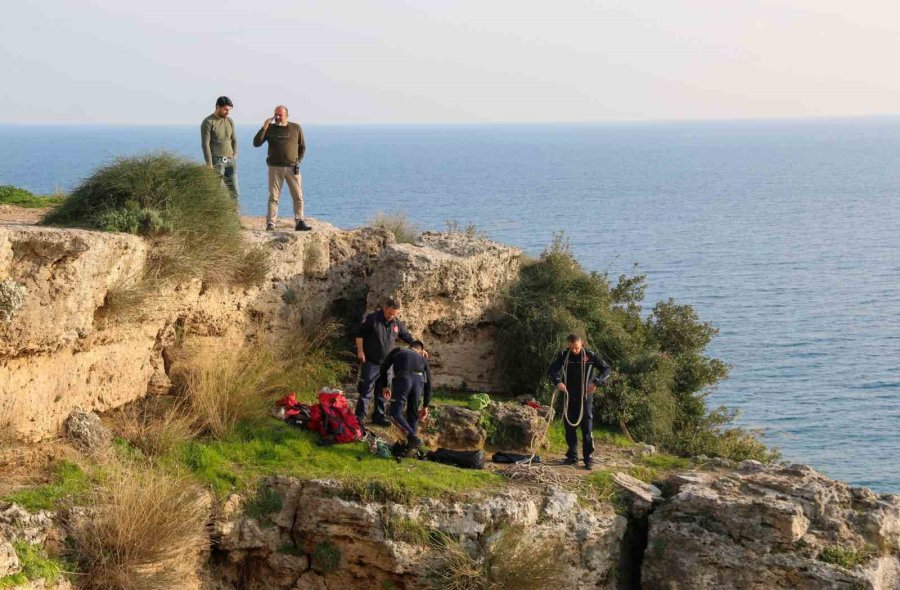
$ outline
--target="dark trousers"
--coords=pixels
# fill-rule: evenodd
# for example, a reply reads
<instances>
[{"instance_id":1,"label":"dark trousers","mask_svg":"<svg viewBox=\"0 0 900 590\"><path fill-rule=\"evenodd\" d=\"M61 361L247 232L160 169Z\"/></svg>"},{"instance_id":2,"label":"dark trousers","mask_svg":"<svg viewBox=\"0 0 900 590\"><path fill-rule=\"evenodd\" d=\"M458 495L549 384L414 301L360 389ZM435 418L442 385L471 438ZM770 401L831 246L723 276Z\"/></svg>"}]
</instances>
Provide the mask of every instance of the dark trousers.
<instances>
[{"instance_id":1,"label":"dark trousers","mask_svg":"<svg viewBox=\"0 0 900 590\"><path fill-rule=\"evenodd\" d=\"M586 464L591 461L594 448L592 433L593 425L593 395L584 395L583 402L579 395L570 393L569 406L566 410L569 421L576 423L580 413L579 405L583 405L583 417L579 426L571 426L564 418L565 438L568 448L566 457L570 459L577 459L577 430L580 426L582 434L582 443L583 457Z\"/></svg>"},{"instance_id":2,"label":"dark trousers","mask_svg":"<svg viewBox=\"0 0 900 590\"><path fill-rule=\"evenodd\" d=\"M224 163L221 158L213 158L213 164L214 168L222 178L223 184L232 194L236 200L239 196L239 188L236 162L234 158L229 157L227 163Z\"/></svg>"},{"instance_id":3,"label":"dark trousers","mask_svg":"<svg viewBox=\"0 0 900 590\"><path fill-rule=\"evenodd\" d=\"M401 375L393 379L392 386L392 396L390 412L393 422L409 437L417 435L417 428L419 404L424 392L425 381L423 376L413 375Z\"/></svg>"},{"instance_id":4,"label":"dark trousers","mask_svg":"<svg viewBox=\"0 0 900 590\"><path fill-rule=\"evenodd\" d=\"M385 420L385 401L381 389L376 390L376 383L379 377L380 371L380 364L367 361L360 366L358 389L359 396L356 407L355 412L357 419L362 423L368 414L371 401L374 395L375 407L373 417L373 421L380 421Z\"/></svg>"}]
</instances>

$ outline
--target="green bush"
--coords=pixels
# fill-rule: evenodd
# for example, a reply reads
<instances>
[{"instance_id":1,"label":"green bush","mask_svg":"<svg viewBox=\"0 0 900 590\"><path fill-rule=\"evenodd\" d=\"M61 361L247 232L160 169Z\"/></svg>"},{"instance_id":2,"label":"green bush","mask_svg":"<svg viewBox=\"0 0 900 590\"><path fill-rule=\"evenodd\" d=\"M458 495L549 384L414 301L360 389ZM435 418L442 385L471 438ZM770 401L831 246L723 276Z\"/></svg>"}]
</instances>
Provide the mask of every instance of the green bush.
<instances>
[{"instance_id":1,"label":"green bush","mask_svg":"<svg viewBox=\"0 0 900 590\"><path fill-rule=\"evenodd\" d=\"M0 204L11 205L28 208L43 208L58 205L65 200L64 196L58 194L45 196L36 195L27 190L10 185L0 185Z\"/></svg>"},{"instance_id":2,"label":"green bush","mask_svg":"<svg viewBox=\"0 0 900 590\"><path fill-rule=\"evenodd\" d=\"M247 271L260 265L259 252L248 252L240 232L240 223L234 201L215 171L178 155L162 152L138 156L120 158L97 170L79 185L63 203L44 217L44 224L126 232L153 238L148 275L156 280L163 278L183 279L196 277L211 283L243 284L247 281L258 281L265 273Z\"/></svg>"},{"instance_id":3,"label":"green bush","mask_svg":"<svg viewBox=\"0 0 900 590\"><path fill-rule=\"evenodd\" d=\"M734 419L734 413L707 410L706 398L712 387L727 376L728 368L722 361L705 355L705 348L718 331L708 323L700 321L693 307L669 300L656 304L645 318L642 312L646 277L621 275L614 286L605 274L583 271L560 233L539 258L524 265L517 280L504 295L506 314L502 320L498 340L507 343L500 350L499 364L512 391L533 392L548 400L552 387L546 371L570 331L583 335L588 346L612 364L613 375L594 397L598 421L612 425L624 425L636 438L657 444L674 453L771 460L772 454L750 432L723 428Z\"/></svg>"}]
</instances>

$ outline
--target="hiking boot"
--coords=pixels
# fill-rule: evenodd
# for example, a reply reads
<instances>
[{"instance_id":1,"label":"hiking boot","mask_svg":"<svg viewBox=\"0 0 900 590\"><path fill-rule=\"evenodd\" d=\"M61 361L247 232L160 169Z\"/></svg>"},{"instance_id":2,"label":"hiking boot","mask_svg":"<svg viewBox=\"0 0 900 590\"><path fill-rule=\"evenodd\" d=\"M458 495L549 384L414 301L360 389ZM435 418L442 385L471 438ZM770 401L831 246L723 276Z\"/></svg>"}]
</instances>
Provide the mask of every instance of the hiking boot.
<instances>
[{"instance_id":1,"label":"hiking boot","mask_svg":"<svg viewBox=\"0 0 900 590\"><path fill-rule=\"evenodd\" d=\"M382 417L381 418L377 418L372 420L372 424L375 425L383 427L389 427L393 424L390 421Z\"/></svg>"},{"instance_id":2,"label":"hiking boot","mask_svg":"<svg viewBox=\"0 0 900 590\"><path fill-rule=\"evenodd\" d=\"M296 221L295 227L295 231L311 231L312 227L307 224L302 218Z\"/></svg>"},{"instance_id":3,"label":"hiking boot","mask_svg":"<svg viewBox=\"0 0 900 590\"><path fill-rule=\"evenodd\" d=\"M407 452L413 452L419 448L422 444L422 440L418 437L413 435L408 437L407 442Z\"/></svg>"},{"instance_id":4,"label":"hiking boot","mask_svg":"<svg viewBox=\"0 0 900 590\"><path fill-rule=\"evenodd\" d=\"M584 465L585 470L590 471L592 471L593 465L592 461L586 461L585 460Z\"/></svg>"},{"instance_id":5,"label":"hiking boot","mask_svg":"<svg viewBox=\"0 0 900 590\"><path fill-rule=\"evenodd\" d=\"M266 226L266 230L267 232L271 232L275 231L275 225L272 223L267 223Z\"/></svg>"},{"instance_id":6,"label":"hiking boot","mask_svg":"<svg viewBox=\"0 0 900 590\"><path fill-rule=\"evenodd\" d=\"M577 458L575 457L566 457L562 462L563 465L576 465L577 463Z\"/></svg>"}]
</instances>

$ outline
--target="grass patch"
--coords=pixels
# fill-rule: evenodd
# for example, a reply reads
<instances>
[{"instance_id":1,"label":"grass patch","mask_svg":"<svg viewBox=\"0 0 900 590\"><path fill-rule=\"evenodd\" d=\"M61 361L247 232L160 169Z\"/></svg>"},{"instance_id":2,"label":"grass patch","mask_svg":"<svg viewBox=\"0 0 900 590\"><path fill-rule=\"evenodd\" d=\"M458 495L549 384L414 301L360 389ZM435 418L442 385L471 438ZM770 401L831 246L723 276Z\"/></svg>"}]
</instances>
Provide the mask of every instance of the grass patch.
<instances>
[{"instance_id":1,"label":"grass patch","mask_svg":"<svg viewBox=\"0 0 900 590\"><path fill-rule=\"evenodd\" d=\"M416 520L393 514L386 513L382 515L382 526L385 538L414 545L427 545L432 537L432 531Z\"/></svg>"},{"instance_id":2,"label":"grass patch","mask_svg":"<svg viewBox=\"0 0 900 590\"><path fill-rule=\"evenodd\" d=\"M32 581L43 579L48 586L55 584L67 572L67 564L60 560L48 557L40 546L17 541L13 545L21 566L21 572L0 578L0 589L14 588Z\"/></svg>"},{"instance_id":3,"label":"grass patch","mask_svg":"<svg viewBox=\"0 0 900 590\"><path fill-rule=\"evenodd\" d=\"M276 491L269 487L264 485L258 487L255 494L250 497L244 505L243 512L246 516L256 519L261 525L266 526L273 524L270 516L280 511L283 506L283 501L280 495Z\"/></svg>"},{"instance_id":4,"label":"grass patch","mask_svg":"<svg viewBox=\"0 0 900 590\"><path fill-rule=\"evenodd\" d=\"M341 554L339 549L329 541L322 541L317 544L313 550L311 557L311 568L315 571L323 575L327 575L335 571L340 565Z\"/></svg>"},{"instance_id":5,"label":"grass patch","mask_svg":"<svg viewBox=\"0 0 900 590\"><path fill-rule=\"evenodd\" d=\"M421 230L409 220L405 213L401 212L386 213L382 212L378 212L374 218L369 223L370 226L386 230L394 235L395 240L399 243L413 243L420 236Z\"/></svg>"},{"instance_id":6,"label":"grass patch","mask_svg":"<svg viewBox=\"0 0 900 590\"><path fill-rule=\"evenodd\" d=\"M623 448L631 448L634 444L627 437L605 426L595 426L592 432L594 437L595 444L605 444ZM552 423L548 431L546 441L548 445L547 450L554 453L563 454L567 449L567 445L565 441L565 430L562 419L556 418ZM581 436L579 429L579 441Z\"/></svg>"},{"instance_id":7,"label":"grass patch","mask_svg":"<svg viewBox=\"0 0 900 590\"><path fill-rule=\"evenodd\" d=\"M132 590L148 590L177 587L197 569L199 554L209 545L205 527L209 516L209 505L200 489L183 477L154 468L118 466L94 493L90 503L96 513L75 523L72 530L73 550L81 571L85 572L86 587L94 589L125 588Z\"/></svg>"},{"instance_id":8,"label":"grass patch","mask_svg":"<svg viewBox=\"0 0 900 590\"><path fill-rule=\"evenodd\" d=\"M241 235L238 214L233 200L216 172L181 156L163 152L119 159L97 170L79 185L63 203L44 217L44 224L126 232L144 236L152 241L146 277L156 280L200 278L206 283L247 285L263 279L267 270L267 253L257 248L248 249Z\"/></svg>"},{"instance_id":9,"label":"grass patch","mask_svg":"<svg viewBox=\"0 0 900 590\"><path fill-rule=\"evenodd\" d=\"M861 549L857 549L835 545L824 547L818 557L820 561L848 569L852 569L868 561L875 556L876 551L873 546L867 545Z\"/></svg>"},{"instance_id":10,"label":"grass patch","mask_svg":"<svg viewBox=\"0 0 900 590\"><path fill-rule=\"evenodd\" d=\"M671 471L684 470L690 468L692 464L691 460L686 458L676 456L663 453L656 453L658 454L648 455L641 458L641 462L644 466L661 471Z\"/></svg>"},{"instance_id":11,"label":"grass patch","mask_svg":"<svg viewBox=\"0 0 900 590\"><path fill-rule=\"evenodd\" d=\"M241 424L234 434L222 440L201 440L189 442L181 446L175 457L178 462L186 466L199 480L223 496L229 492L251 490L261 478L274 475L292 476L309 479L320 478L334 479L347 485L349 492L366 499L398 498L402 500L460 492L499 484L503 481L501 477L485 471L463 470L431 462L407 460L399 464L392 460L380 458L370 453L364 443L353 443L324 447L317 445L317 436L272 419L261 425Z\"/></svg>"},{"instance_id":12,"label":"grass patch","mask_svg":"<svg viewBox=\"0 0 900 590\"><path fill-rule=\"evenodd\" d=\"M69 461L61 461L53 467L50 483L38 486L19 490L5 496L3 500L15 503L32 512L40 510L54 510L59 508L66 502L85 497L91 485L91 481L88 475L76 464Z\"/></svg>"},{"instance_id":13,"label":"grass patch","mask_svg":"<svg viewBox=\"0 0 900 590\"><path fill-rule=\"evenodd\" d=\"M426 572L428 587L437 590L504 590L508 589L533 590L560 587L566 582L566 568L560 566L559 556L563 551L562 541L557 538L541 538L523 527L510 527L484 541L476 551L471 550L456 539L445 534L437 534L432 542L435 555Z\"/></svg>"},{"instance_id":14,"label":"grass patch","mask_svg":"<svg viewBox=\"0 0 900 590\"><path fill-rule=\"evenodd\" d=\"M36 195L25 189L9 185L0 185L0 205L12 205L25 208L43 208L55 206L62 204L65 200L65 196L60 193L49 195Z\"/></svg>"}]
</instances>

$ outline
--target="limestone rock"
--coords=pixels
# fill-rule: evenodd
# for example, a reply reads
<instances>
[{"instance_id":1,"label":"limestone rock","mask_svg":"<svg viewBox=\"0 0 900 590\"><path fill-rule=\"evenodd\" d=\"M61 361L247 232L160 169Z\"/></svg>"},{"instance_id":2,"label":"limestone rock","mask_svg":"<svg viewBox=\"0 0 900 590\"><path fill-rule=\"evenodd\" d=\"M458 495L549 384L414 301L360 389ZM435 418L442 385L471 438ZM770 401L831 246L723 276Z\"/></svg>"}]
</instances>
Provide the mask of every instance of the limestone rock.
<instances>
[{"instance_id":1,"label":"limestone rock","mask_svg":"<svg viewBox=\"0 0 900 590\"><path fill-rule=\"evenodd\" d=\"M17 504L0 502L0 535L11 541L20 541L31 544L42 544L57 537L62 537L49 512L41 511L34 513L29 512Z\"/></svg>"},{"instance_id":2,"label":"limestone rock","mask_svg":"<svg viewBox=\"0 0 900 590\"><path fill-rule=\"evenodd\" d=\"M788 467L754 465L739 472L688 478L684 477L676 495L659 506L649 517L649 537L641 577L644 588L694 588L700 590L718 588L824 589L829 588L867 588L873 590L897 589L900 537L900 502L894 497L874 494L825 477L806 466L793 465ZM861 556L861 564L849 570L829 563L828 548Z\"/></svg>"},{"instance_id":3,"label":"limestone rock","mask_svg":"<svg viewBox=\"0 0 900 590\"><path fill-rule=\"evenodd\" d=\"M430 360L435 372L435 384L464 385L471 389L494 391L503 390L502 383L495 367L495 323L500 313L497 303L502 289L516 278L522 259L521 251L489 240L459 233L425 232L415 244L393 244L387 247L377 263L369 284L368 307L375 310L388 297L398 297L403 304L402 316L413 334L423 339L431 354Z\"/></svg>"},{"instance_id":4,"label":"limestone rock","mask_svg":"<svg viewBox=\"0 0 900 590\"><path fill-rule=\"evenodd\" d=\"M531 452L533 445L539 441L546 427L546 419L534 407L523 405L492 402L485 410L491 417L496 429L496 433L493 433L492 442L504 450L513 451Z\"/></svg>"},{"instance_id":5,"label":"limestone rock","mask_svg":"<svg viewBox=\"0 0 900 590\"><path fill-rule=\"evenodd\" d=\"M107 447L112 439L112 433L102 422L101 418L95 412L87 412L80 408L76 408L69 417L66 423L68 437L77 445L86 451L93 452Z\"/></svg>"},{"instance_id":6,"label":"limestone rock","mask_svg":"<svg viewBox=\"0 0 900 590\"><path fill-rule=\"evenodd\" d=\"M18 557L11 543L0 534L0 578L20 572L21 568Z\"/></svg>"},{"instance_id":7,"label":"limestone rock","mask_svg":"<svg viewBox=\"0 0 900 590\"><path fill-rule=\"evenodd\" d=\"M446 405L438 405L433 408L425 429L422 433L422 439L429 447L434 448L442 447L457 450L478 450L484 447L487 434L481 423L481 413L463 407Z\"/></svg>"}]
</instances>

